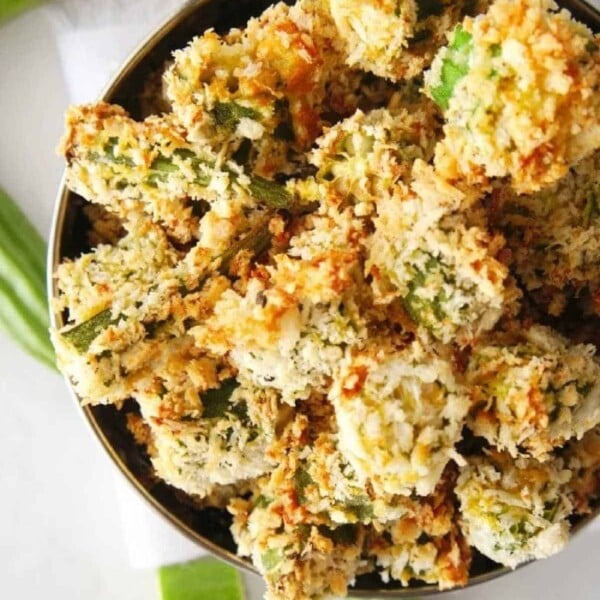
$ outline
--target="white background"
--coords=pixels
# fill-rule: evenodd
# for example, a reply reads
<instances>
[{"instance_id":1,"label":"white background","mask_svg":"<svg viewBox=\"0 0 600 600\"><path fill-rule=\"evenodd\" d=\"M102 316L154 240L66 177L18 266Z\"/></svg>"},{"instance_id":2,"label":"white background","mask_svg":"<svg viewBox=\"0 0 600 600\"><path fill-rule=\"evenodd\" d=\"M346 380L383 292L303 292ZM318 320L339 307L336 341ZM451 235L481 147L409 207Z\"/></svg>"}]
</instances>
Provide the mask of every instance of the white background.
<instances>
[{"instance_id":1,"label":"white background","mask_svg":"<svg viewBox=\"0 0 600 600\"><path fill-rule=\"evenodd\" d=\"M126 539L115 492L115 475L112 465L87 430L60 377L36 363L0 334L0 598L15 600L153 600L157 598L154 569L132 569L127 550L136 540ZM63 164L54 152L62 129L62 115L69 100L54 33L46 11L37 9L0 27L0 183L20 204L47 239L54 200ZM443 600L556 600L568 597L572 600L600 599L600 530L597 526L579 535L561 555L528 567L504 579L474 589L445 595Z\"/></svg>"}]
</instances>

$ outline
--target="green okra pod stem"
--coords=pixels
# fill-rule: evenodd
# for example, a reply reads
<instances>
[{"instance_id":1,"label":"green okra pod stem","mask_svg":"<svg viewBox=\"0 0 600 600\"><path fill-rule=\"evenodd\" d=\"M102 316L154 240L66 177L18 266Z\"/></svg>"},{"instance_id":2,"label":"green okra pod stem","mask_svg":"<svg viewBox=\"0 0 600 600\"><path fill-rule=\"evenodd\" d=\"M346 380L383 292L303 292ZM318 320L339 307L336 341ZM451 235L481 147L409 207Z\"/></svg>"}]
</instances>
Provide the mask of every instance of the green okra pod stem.
<instances>
[{"instance_id":1,"label":"green okra pod stem","mask_svg":"<svg viewBox=\"0 0 600 600\"><path fill-rule=\"evenodd\" d=\"M0 276L0 327L7 333L26 351L35 358L55 369L54 353L50 343L47 324L39 321L36 317L32 316L27 306L15 291L13 283Z\"/></svg>"},{"instance_id":2,"label":"green okra pod stem","mask_svg":"<svg viewBox=\"0 0 600 600\"><path fill-rule=\"evenodd\" d=\"M3 0L0 3L0 23L8 19L16 16L23 12L40 4L42 0Z\"/></svg>"},{"instance_id":3,"label":"green okra pod stem","mask_svg":"<svg viewBox=\"0 0 600 600\"><path fill-rule=\"evenodd\" d=\"M294 200L292 194L283 186L277 183L258 176L249 175L248 191L254 199L272 209L286 209L291 208ZM170 177L182 177L181 170L172 158L160 154L152 163L150 167L150 172L146 180L147 183L155 183L159 181L166 183ZM215 169L215 163L196 156L189 152L177 151L173 156L189 159L192 168L196 175L194 183L203 186L209 186L211 179L209 171ZM233 181L240 185L240 178L234 170L224 166L223 171L227 173Z\"/></svg>"},{"instance_id":4,"label":"green okra pod stem","mask_svg":"<svg viewBox=\"0 0 600 600\"><path fill-rule=\"evenodd\" d=\"M39 282L45 287L46 253L46 247L45 242L16 203L12 200L4 190L0 187L0 237L3 246L19 263L19 268L26 270L28 276Z\"/></svg>"},{"instance_id":5,"label":"green okra pod stem","mask_svg":"<svg viewBox=\"0 0 600 600\"><path fill-rule=\"evenodd\" d=\"M30 354L49 365L54 367L54 353L50 342L48 330L49 322L45 281L45 243L18 206L4 191L0 189L0 326L20 344Z\"/></svg>"}]
</instances>

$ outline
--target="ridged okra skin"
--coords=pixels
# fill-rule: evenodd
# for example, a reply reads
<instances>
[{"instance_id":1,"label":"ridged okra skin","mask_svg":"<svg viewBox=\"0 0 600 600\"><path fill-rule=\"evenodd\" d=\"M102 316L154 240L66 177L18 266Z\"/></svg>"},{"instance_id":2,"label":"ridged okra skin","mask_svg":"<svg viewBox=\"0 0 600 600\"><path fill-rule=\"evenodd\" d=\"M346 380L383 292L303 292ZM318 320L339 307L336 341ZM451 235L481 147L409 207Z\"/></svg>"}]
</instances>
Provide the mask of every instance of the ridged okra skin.
<instances>
[{"instance_id":1,"label":"ridged okra skin","mask_svg":"<svg viewBox=\"0 0 600 600\"><path fill-rule=\"evenodd\" d=\"M17 205L4 190L0 189L0 327L13 337L28 353L54 369L55 359L48 331L49 324L45 277L45 263L46 249L44 241Z\"/></svg>"}]
</instances>

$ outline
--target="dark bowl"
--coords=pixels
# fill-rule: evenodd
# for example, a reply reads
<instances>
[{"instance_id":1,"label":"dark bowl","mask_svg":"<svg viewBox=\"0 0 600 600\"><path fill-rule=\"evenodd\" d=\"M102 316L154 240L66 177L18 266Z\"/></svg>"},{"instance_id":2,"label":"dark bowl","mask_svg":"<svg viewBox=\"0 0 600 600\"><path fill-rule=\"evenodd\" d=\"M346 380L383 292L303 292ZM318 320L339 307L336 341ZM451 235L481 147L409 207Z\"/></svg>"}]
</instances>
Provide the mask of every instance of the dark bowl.
<instances>
[{"instance_id":1,"label":"dark bowl","mask_svg":"<svg viewBox=\"0 0 600 600\"><path fill-rule=\"evenodd\" d=\"M177 529L200 546L233 565L257 572L250 562L236 555L236 546L229 529L231 519L226 511L213 508L201 508L184 493L156 478L148 456L134 441L126 426L126 413L137 410L134 402L126 403L120 411L112 406L82 406L71 387L71 393L95 435L119 469L151 506ZM146 83L161 71L174 50L184 47L191 38L209 28L224 32L235 26L243 26L251 16L256 16L272 3L268 0L195 0L188 3L149 37L127 61L102 95L102 100L121 105L136 119L143 119L147 110ZM63 179L56 202L50 242L48 286L52 298L56 293L52 274L64 258L73 258L88 250L86 234L89 224L82 209L86 205L84 200L66 188ZM394 598L444 594L436 586L422 584L403 588L397 583L383 584L376 573L358 577L352 595L382 598ZM508 574L512 571L475 553L468 587ZM566 0L558 3L570 10L574 16L596 31L600 31L600 11L579 0ZM600 508L591 515L574 523L573 531L577 532L600 513ZM53 327L61 327L64 322L62 314L56 313L51 316Z\"/></svg>"}]
</instances>

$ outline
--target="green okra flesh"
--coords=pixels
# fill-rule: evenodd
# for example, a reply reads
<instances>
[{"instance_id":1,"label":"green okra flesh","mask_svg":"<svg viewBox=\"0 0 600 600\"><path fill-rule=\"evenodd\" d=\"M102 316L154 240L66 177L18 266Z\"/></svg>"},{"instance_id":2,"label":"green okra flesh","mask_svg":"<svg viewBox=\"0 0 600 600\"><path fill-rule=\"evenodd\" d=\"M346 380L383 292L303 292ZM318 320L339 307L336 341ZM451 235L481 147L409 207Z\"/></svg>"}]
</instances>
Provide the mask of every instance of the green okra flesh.
<instances>
[{"instance_id":1,"label":"green okra flesh","mask_svg":"<svg viewBox=\"0 0 600 600\"><path fill-rule=\"evenodd\" d=\"M469 60L473 47L473 39L471 34L463 29L459 24L455 29L450 43L446 50L443 60L440 72L440 78L438 84L428 90L431 97L442 110L446 110L453 95L456 85L469 72Z\"/></svg>"},{"instance_id":2,"label":"green okra flesh","mask_svg":"<svg viewBox=\"0 0 600 600\"><path fill-rule=\"evenodd\" d=\"M211 112L216 125L231 130L235 130L242 118L247 118L252 120L259 121L261 116L259 112L253 108L242 105L236 102L217 102Z\"/></svg>"},{"instance_id":3,"label":"green okra flesh","mask_svg":"<svg viewBox=\"0 0 600 600\"><path fill-rule=\"evenodd\" d=\"M90 163L107 166L110 171L106 174L109 181L115 179L115 186L121 191L127 188L134 188L145 185L155 188L160 184L164 184L166 188L177 187L169 184L193 184L201 188L207 188L216 174L220 171L226 173L232 182L246 190L256 201L270 208L277 209L291 208L294 199L292 194L282 185L258 176L250 175L243 177L233 168L226 165L218 167L213 159L200 156L190 149L184 148L177 149L169 156L160 152L148 167L136 165L131 158L123 154L116 154L115 149L118 145L118 138L113 137L103 146L102 153L95 150L87 153L86 158ZM185 162L193 174L193 180L183 169L179 161ZM114 166L118 167L118 178L113 171ZM244 182L247 176L249 183Z\"/></svg>"},{"instance_id":4,"label":"green okra flesh","mask_svg":"<svg viewBox=\"0 0 600 600\"><path fill-rule=\"evenodd\" d=\"M245 600L245 595L242 579L238 570L231 566L212 558L202 558L202 559L187 563L164 566L159 569L159 590L161 600Z\"/></svg>"},{"instance_id":5,"label":"green okra flesh","mask_svg":"<svg viewBox=\"0 0 600 600\"><path fill-rule=\"evenodd\" d=\"M112 318L110 307L95 315L89 319L62 333L63 338L69 341L75 347L78 352L83 353L87 352L92 343L100 333L113 324L118 321Z\"/></svg>"}]
</instances>

